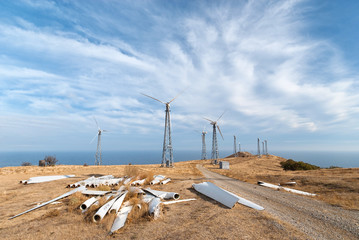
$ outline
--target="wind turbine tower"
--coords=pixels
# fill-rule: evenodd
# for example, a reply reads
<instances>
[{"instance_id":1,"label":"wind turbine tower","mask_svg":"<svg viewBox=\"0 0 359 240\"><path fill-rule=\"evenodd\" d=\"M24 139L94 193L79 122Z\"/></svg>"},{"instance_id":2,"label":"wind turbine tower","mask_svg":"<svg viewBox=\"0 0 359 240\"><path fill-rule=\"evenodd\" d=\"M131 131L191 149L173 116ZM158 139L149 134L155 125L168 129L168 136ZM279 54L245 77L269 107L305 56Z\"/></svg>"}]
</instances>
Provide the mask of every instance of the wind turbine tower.
<instances>
[{"instance_id":1,"label":"wind turbine tower","mask_svg":"<svg viewBox=\"0 0 359 240\"><path fill-rule=\"evenodd\" d=\"M259 158L261 157L260 150L260 140L261 139L257 138L257 154Z\"/></svg>"},{"instance_id":2,"label":"wind turbine tower","mask_svg":"<svg viewBox=\"0 0 359 240\"><path fill-rule=\"evenodd\" d=\"M210 122L210 123L213 127L212 145L212 155L211 153L212 164L217 164L219 156L218 147L216 131L217 128L222 138L223 139L224 139L219 127L219 126L217 123L223 115L226 112L222 112L224 113L216 120L218 121L209 120L211 119L203 118L205 119Z\"/></svg>"},{"instance_id":3,"label":"wind turbine tower","mask_svg":"<svg viewBox=\"0 0 359 240\"><path fill-rule=\"evenodd\" d=\"M107 130L102 130L99 126L97 120L94 118L95 121L98 129L98 131L96 135L92 140L90 143L92 143L97 136L98 141L97 142L97 149L95 155L95 165L102 165L102 156L101 141L101 137L103 132L107 132Z\"/></svg>"},{"instance_id":4,"label":"wind turbine tower","mask_svg":"<svg viewBox=\"0 0 359 240\"><path fill-rule=\"evenodd\" d=\"M161 167L172 167L174 166L173 159L173 152L171 135L171 131L170 110L170 103L174 101L183 91L182 92L178 94L178 95L168 102L164 102L160 100L150 96L142 93L142 95L143 95L161 103L165 104L166 107L165 112L165 123L164 136L163 145L162 160Z\"/></svg>"},{"instance_id":5,"label":"wind turbine tower","mask_svg":"<svg viewBox=\"0 0 359 240\"><path fill-rule=\"evenodd\" d=\"M234 157L237 157L238 156L237 151L236 137L234 134Z\"/></svg>"},{"instance_id":6,"label":"wind turbine tower","mask_svg":"<svg viewBox=\"0 0 359 240\"><path fill-rule=\"evenodd\" d=\"M265 142L265 153L268 157L268 151L267 144L267 140L263 141Z\"/></svg>"},{"instance_id":7,"label":"wind turbine tower","mask_svg":"<svg viewBox=\"0 0 359 240\"><path fill-rule=\"evenodd\" d=\"M241 152L241 144L239 142L238 147L239 147L238 152Z\"/></svg>"},{"instance_id":8,"label":"wind turbine tower","mask_svg":"<svg viewBox=\"0 0 359 240\"><path fill-rule=\"evenodd\" d=\"M207 159L206 154L206 146L205 137L207 133L207 132L203 130L202 133L202 155L201 159L203 160Z\"/></svg>"},{"instance_id":9,"label":"wind turbine tower","mask_svg":"<svg viewBox=\"0 0 359 240\"><path fill-rule=\"evenodd\" d=\"M262 155L265 155L265 149L264 140L262 143Z\"/></svg>"}]
</instances>

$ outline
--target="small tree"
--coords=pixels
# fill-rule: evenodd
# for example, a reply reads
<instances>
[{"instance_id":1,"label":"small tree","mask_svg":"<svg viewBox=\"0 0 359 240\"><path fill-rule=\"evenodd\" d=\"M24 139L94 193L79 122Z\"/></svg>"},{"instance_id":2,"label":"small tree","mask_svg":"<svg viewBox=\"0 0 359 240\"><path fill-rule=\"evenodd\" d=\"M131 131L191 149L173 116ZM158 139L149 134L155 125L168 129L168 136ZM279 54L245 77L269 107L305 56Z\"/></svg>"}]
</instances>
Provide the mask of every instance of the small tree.
<instances>
[{"instance_id":1,"label":"small tree","mask_svg":"<svg viewBox=\"0 0 359 240\"><path fill-rule=\"evenodd\" d=\"M47 166L55 166L58 161L55 156L45 156L44 160Z\"/></svg>"}]
</instances>

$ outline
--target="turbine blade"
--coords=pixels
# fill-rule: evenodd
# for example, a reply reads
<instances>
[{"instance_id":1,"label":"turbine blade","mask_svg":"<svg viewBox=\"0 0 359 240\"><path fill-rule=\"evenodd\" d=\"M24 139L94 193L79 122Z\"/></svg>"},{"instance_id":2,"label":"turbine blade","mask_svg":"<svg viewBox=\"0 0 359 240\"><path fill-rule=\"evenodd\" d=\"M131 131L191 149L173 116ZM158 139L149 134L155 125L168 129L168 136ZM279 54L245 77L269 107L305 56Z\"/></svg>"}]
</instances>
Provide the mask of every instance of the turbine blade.
<instances>
[{"instance_id":1,"label":"turbine blade","mask_svg":"<svg viewBox=\"0 0 359 240\"><path fill-rule=\"evenodd\" d=\"M96 123L98 129L100 129L100 128L97 121L95 117L93 117L93 118Z\"/></svg>"},{"instance_id":2,"label":"turbine blade","mask_svg":"<svg viewBox=\"0 0 359 240\"><path fill-rule=\"evenodd\" d=\"M217 124L217 128L223 140L224 140L223 136L220 129L218 125Z\"/></svg>"},{"instance_id":3,"label":"turbine blade","mask_svg":"<svg viewBox=\"0 0 359 240\"><path fill-rule=\"evenodd\" d=\"M94 138L91 140L89 144L91 144L95 139L98 135L97 133Z\"/></svg>"},{"instance_id":4,"label":"turbine blade","mask_svg":"<svg viewBox=\"0 0 359 240\"><path fill-rule=\"evenodd\" d=\"M188 87L186 88L179 93L170 101L167 103L171 103L173 101L186 90L188 89Z\"/></svg>"},{"instance_id":5,"label":"turbine blade","mask_svg":"<svg viewBox=\"0 0 359 240\"><path fill-rule=\"evenodd\" d=\"M216 122L218 122L223 115L224 115L227 110L225 110L222 114L217 120Z\"/></svg>"},{"instance_id":6,"label":"turbine blade","mask_svg":"<svg viewBox=\"0 0 359 240\"><path fill-rule=\"evenodd\" d=\"M215 122L214 121L207 118L202 117L204 118L204 119L211 122L211 124Z\"/></svg>"},{"instance_id":7,"label":"turbine blade","mask_svg":"<svg viewBox=\"0 0 359 240\"><path fill-rule=\"evenodd\" d=\"M143 93L140 93L143 95L157 101L161 103L165 104L167 103L162 102L162 101L151 96L147 95Z\"/></svg>"}]
</instances>

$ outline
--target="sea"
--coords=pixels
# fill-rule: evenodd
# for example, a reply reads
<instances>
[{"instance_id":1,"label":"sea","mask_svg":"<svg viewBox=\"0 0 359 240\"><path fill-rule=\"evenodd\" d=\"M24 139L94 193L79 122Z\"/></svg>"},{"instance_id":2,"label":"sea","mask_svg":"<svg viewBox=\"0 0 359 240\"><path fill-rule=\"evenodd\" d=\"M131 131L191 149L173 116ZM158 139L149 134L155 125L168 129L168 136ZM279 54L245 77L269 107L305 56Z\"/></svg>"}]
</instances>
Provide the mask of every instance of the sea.
<instances>
[{"instance_id":1,"label":"sea","mask_svg":"<svg viewBox=\"0 0 359 240\"><path fill-rule=\"evenodd\" d=\"M93 165L95 161L94 152L90 151L53 151L49 152L45 151L34 151L30 152L22 151L16 152L0 152L0 167L15 166L21 166L22 163L27 162L31 163L33 165L38 165L39 160L44 159L45 156L55 156L58 161L57 164L66 165ZM359 152L309 151L274 151L268 153L288 159L292 159L296 161L301 161L316 165L325 168L333 166L347 168L359 168ZM117 165L140 164L160 164L162 155L161 151L156 151L145 150L141 151L102 151L102 165ZM187 150L178 150L174 152L174 162L178 162L192 160L196 160L201 158L201 151ZM234 153L232 152L234 151L220 151L220 157L225 157ZM210 153L207 153L207 157L210 158Z\"/></svg>"}]
</instances>

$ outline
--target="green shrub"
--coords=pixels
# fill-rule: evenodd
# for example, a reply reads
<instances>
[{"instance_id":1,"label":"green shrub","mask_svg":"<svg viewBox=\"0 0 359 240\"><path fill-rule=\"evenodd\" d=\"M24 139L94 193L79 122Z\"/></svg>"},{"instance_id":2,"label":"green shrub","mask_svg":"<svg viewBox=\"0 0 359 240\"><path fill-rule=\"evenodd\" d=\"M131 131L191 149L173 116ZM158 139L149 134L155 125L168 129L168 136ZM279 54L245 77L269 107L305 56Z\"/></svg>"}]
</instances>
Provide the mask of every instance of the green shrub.
<instances>
[{"instance_id":1,"label":"green shrub","mask_svg":"<svg viewBox=\"0 0 359 240\"><path fill-rule=\"evenodd\" d=\"M283 169L286 170L296 171L297 170L311 170L320 169L320 167L307 163L301 161L297 162L291 159L286 160L288 161L284 161L280 163Z\"/></svg>"}]
</instances>

